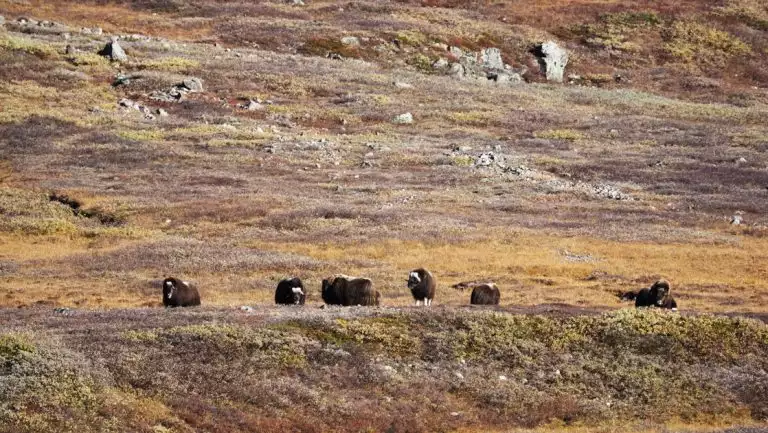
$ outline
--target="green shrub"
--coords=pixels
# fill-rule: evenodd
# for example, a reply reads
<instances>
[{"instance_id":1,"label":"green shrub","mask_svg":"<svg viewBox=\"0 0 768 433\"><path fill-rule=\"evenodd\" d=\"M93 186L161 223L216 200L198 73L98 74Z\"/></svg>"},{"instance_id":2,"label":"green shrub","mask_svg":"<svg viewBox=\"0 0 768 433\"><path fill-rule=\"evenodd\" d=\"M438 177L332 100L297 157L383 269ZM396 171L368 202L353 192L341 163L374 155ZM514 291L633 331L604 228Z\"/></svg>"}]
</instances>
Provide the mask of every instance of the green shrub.
<instances>
[{"instance_id":1,"label":"green shrub","mask_svg":"<svg viewBox=\"0 0 768 433\"><path fill-rule=\"evenodd\" d=\"M751 53L751 47L728 32L719 30L701 23L685 21L677 21L668 29L664 33L665 44L663 49L671 56L684 62L702 66L721 67L731 58L738 55L746 55Z\"/></svg>"},{"instance_id":2,"label":"green shrub","mask_svg":"<svg viewBox=\"0 0 768 433\"><path fill-rule=\"evenodd\" d=\"M566 140L573 141L583 139L584 135L578 131L567 129L557 129L553 130L541 131L534 133L535 138L549 139Z\"/></svg>"}]
</instances>

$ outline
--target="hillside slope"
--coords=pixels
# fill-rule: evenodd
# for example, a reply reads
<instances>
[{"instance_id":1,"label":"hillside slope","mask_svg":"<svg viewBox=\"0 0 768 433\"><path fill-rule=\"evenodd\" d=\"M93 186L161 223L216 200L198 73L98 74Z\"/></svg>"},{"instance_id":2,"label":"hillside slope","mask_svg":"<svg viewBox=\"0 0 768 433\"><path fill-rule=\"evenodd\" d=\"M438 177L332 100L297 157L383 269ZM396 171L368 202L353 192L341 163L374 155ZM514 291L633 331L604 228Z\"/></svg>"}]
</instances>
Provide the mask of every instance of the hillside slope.
<instances>
[{"instance_id":1,"label":"hillside slope","mask_svg":"<svg viewBox=\"0 0 768 433\"><path fill-rule=\"evenodd\" d=\"M450 308L416 309L307 309L266 307L247 312L206 308L183 312L146 309L76 312L55 315L44 311L0 311L0 319L10 327L0 335L0 360L5 369L0 377L0 432L245 432L268 431L338 432L517 431L537 427L613 432L678 431L710 431L717 426L738 425L755 426L743 432L764 432L768 398L768 327L762 322L749 319L625 310L608 314L571 316L573 312L555 309L528 314Z\"/></svg>"}]
</instances>

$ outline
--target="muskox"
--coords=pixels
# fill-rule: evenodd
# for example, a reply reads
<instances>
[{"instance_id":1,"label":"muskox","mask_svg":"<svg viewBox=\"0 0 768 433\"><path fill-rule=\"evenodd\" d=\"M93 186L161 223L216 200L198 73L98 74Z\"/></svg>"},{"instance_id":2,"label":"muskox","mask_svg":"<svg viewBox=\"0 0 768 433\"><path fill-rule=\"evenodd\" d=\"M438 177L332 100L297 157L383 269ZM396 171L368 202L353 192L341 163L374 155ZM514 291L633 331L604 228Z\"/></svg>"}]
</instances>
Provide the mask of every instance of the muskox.
<instances>
[{"instance_id":1,"label":"muskox","mask_svg":"<svg viewBox=\"0 0 768 433\"><path fill-rule=\"evenodd\" d=\"M410 289L417 307L421 301L426 306L430 306L434 298L436 287L436 280L430 272L423 268L419 268L410 272L407 283L407 287Z\"/></svg>"},{"instance_id":2,"label":"muskox","mask_svg":"<svg viewBox=\"0 0 768 433\"><path fill-rule=\"evenodd\" d=\"M471 305L498 305L500 300L500 292L498 287L492 282L475 285L472 291L470 301Z\"/></svg>"},{"instance_id":3,"label":"muskox","mask_svg":"<svg viewBox=\"0 0 768 433\"><path fill-rule=\"evenodd\" d=\"M196 287L188 282L180 280L176 278L170 277L163 280L163 305L166 307L177 307L200 306L200 296Z\"/></svg>"},{"instance_id":4,"label":"muskox","mask_svg":"<svg viewBox=\"0 0 768 433\"><path fill-rule=\"evenodd\" d=\"M336 275L323 280L322 283L322 298L325 303L331 305L353 306L356 305L379 305L380 301L380 296L379 292L373 289L372 280L365 278L350 277L343 275Z\"/></svg>"},{"instance_id":5,"label":"muskox","mask_svg":"<svg viewBox=\"0 0 768 433\"><path fill-rule=\"evenodd\" d=\"M618 298L622 301L633 301L636 299L638 292L636 291L617 291L616 294Z\"/></svg>"},{"instance_id":6,"label":"muskox","mask_svg":"<svg viewBox=\"0 0 768 433\"><path fill-rule=\"evenodd\" d=\"M668 309L675 311L677 310L677 306L676 302L672 296L669 283L665 280L659 280L653 284L650 288L644 288L638 292L635 298L635 307L654 307Z\"/></svg>"},{"instance_id":7,"label":"muskox","mask_svg":"<svg viewBox=\"0 0 768 433\"><path fill-rule=\"evenodd\" d=\"M278 283L275 293L275 304L294 305L304 305L306 294L304 287L300 278L295 277L293 278L285 278Z\"/></svg>"}]
</instances>

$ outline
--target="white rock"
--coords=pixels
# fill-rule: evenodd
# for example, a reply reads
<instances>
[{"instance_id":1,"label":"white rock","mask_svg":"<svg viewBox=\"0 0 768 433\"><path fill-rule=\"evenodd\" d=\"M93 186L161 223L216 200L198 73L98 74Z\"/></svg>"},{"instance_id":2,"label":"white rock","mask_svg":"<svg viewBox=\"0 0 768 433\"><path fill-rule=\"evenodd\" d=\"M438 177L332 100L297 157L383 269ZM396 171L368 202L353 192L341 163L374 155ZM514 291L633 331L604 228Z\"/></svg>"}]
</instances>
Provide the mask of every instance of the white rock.
<instances>
[{"instance_id":1,"label":"white rock","mask_svg":"<svg viewBox=\"0 0 768 433\"><path fill-rule=\"evenodd\" d=\"M568 52L553 41L548 41L534 48L534 53L538 59L542 70L545 74L548 81L563 82L564 71L569 59Z\"/></svg>"},{"instance_id":2,"label":"white rock","mask_svg":"<svg viewBox=\"0 0 768 433\"><path fill-rule=\"evenodd\" d=\"M413 117L411 113L407 112L402 114L398 115L393 118L393 123L398 124L409 124L413 123Z\"/></svg>"},{"instance_id":3,"label":"white rock","mask_svg":"<svg viewBox=\"0 0 768 433\"><path fill-rule=\"evenodd\" d=\"M501 57L501 51L497 48L486 48L480 52L480 57L481 63L484 68L493 69L504 69L504 64Z\"/></svg>"},{"instance_id":4,"label":"white rock","mask_svg":"<svg viewBox=\"0 0 768 433\"><path fill-rule=\"evenodd\" d=\"M449 66L449 62L445 59L441 58L432 63L432 67L435 69L444 69L448 67Z\"/></svg>"},{"instance_id":5,"label":"white rock","mask_svg":"<svg viewBox=\"0 0 768 433\"><path fill-rule=\"evenodd\" d=\"M343 45L352 46L359 46L360 44L360 39L354 36L344 36L346 37L342 37L340 41Z\"/></svg>"},{"instance_id":6,"label":"white rock","mask_svg":"<svg viewBox=\"0 0 768 433\"><path fill-rule=\"evenodd\" d=\"M250 100L245 106L245 108L249 111L260 111L265 109L266 107L262 104L254 100Z\"/></svg>"}]
</instances>

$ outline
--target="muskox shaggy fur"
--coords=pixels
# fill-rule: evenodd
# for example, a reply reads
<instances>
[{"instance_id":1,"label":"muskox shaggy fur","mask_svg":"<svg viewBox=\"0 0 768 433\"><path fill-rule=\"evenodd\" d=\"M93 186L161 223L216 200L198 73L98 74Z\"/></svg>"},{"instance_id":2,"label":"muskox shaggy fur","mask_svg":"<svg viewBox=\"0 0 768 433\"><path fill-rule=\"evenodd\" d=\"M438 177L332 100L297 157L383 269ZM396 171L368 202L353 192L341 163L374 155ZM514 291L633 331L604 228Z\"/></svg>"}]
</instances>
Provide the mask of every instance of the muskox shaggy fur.
<instances>
[{"instance_id":1,"label":"muskox shaggy fur","mask_svg":"<svg viewBox=\"0 0 768 433\"><path fill-rule=\"evenodd\" d=\"M170 277L163 280L163 303L165 307L177 307L200 306L200 296L197 288L188 282L180 280L176 278Z\"/></svg>"},{"instance_id":2,"label":"muskox shaggy fur","mask_svg":"<svg viewBox=\"0 0 768 433\"><path fill-rule=\"evenodd\" d=\"M677 304L671 294L670 284L665 280L659 280L653 284L650 288L644 288L638 292L635 298L635 307L654 307L668 309L675 311L677 310Z\"/></svg>"},{"instance_id":3,"label":"muskox shaggy fur","mask_svg":"<svg viewBox=\"0 0 768 433\"><path fill-rule=\"evenodd\" d=\"M500 292L498 287L493 283L486 283L475 285L471 294L470 304L474 305L498 305L500 301Z\"/></svg>"},{"instance_id":4,"label":"muskox shaggy fur","mask_svg":"<svg viewBox=\"0 0 768 433\"><path fill-rule=\"evenodd\" d=\"M423 268L413 270L409 273L409 277L407 282L407 286L411 291L417 307L421 301L426 306L430 306L434 297L436 289L436 280L430 272Z\"/></svg>"},{"instance_id":5,"label":"muskox shaggy fur","mask_svg":"<svg viewBox=\"0 0 768 433\"><path fill-rule=\"evenodd\" d=\"M280 281L277 286L275 293L275 304L294 305L304 305L306 294L302 281L297 277L292 278L287 278Z\"/></svg>"},{"instance_id":6,"label":"muskox shaggy fur","mask_svg":"<svg viewBox=\"0 0 768 433\"><path fill-rule=\"evenodd\" d=\"M636 291L617 291L616 294L618 298L622 301L632 301L636 299L638 292Z\"/></svg>"},{"instance_id":7,"label":"muskox shaggy fur","mask_svg":"<svg viewBox=\"0 0 768 433\"><path fill-rule=\"evenodd\" d=\"M365 278L360 278L338 275L327 278L322 281L322 299L326 304L347 306L362 305L366 306L373 305L379 305L380 301L380 296L379 292L373 289L372 280Z\"/></svg>"}]
</instances>

